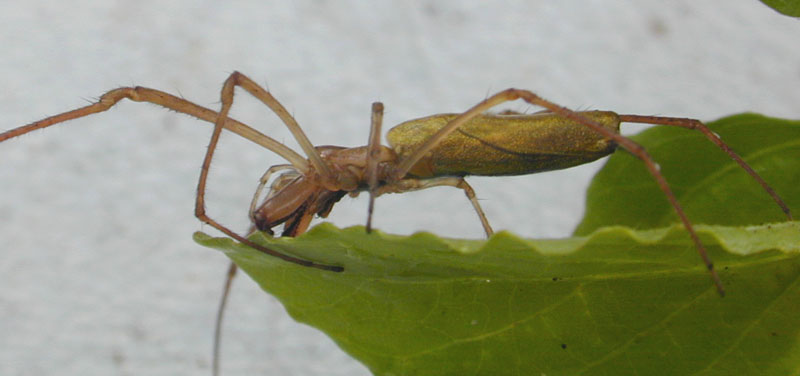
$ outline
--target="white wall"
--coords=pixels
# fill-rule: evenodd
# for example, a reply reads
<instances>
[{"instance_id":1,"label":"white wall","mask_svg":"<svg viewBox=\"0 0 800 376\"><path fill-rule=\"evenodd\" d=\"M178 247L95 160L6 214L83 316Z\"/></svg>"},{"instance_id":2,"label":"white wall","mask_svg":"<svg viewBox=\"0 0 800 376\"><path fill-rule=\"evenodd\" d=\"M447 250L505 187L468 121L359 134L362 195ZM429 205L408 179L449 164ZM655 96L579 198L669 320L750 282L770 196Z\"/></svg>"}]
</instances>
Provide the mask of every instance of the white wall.
<instances>
[{"instance_id":1,"label":"white wall","mask_svg":"<svg viewBox=\"0 0 800 376\"><path fill-rule=\"evenodd\" d=\"M520 1L510 5L467 5L459 1L430 2L302 1L282 3L235 1L0 2L0 131L82 105L109 89L124 85L143 85L178 93L200 104L216 107L221 82L235 69L265 83L295 115L315 144L361 145L366 142L371 101L384 101L386 126L434 113L462 111L491 93L515 85L574 108L713 119L744 110L800 119L800 50L797 46L800 24L752 0L684 1ZM227 260L220 254L193 244L190 234L199 229L215 232L193 218L194 188L211 126L149 105L125 103L112 111L0 144L0 375L157 375L208 374L213 318ZM361 375L369 373L338 350L323 334L293 322L276 300L260 292L246 276L238 278L230 306L224 342L224 375ZM520 178L471 179L494 226L532 237L566 236L581 217L585 185L600 163L583 168ZM428 230L448 236L482 237L480 225L460 192L442 189L379 199L375 225L386 232L401 233ZM247 228L246 206L259 175L279 158L227 134L212 173L208 205L209 213L238 230ZM291 138L274 116L250 99L240 94L233 115L291 145ZM363 223L366 201L362 198L338 203L330 220L341 227ZM512 103L511 108L528 111L528 106Z\"/></svg>"}]
</instances>

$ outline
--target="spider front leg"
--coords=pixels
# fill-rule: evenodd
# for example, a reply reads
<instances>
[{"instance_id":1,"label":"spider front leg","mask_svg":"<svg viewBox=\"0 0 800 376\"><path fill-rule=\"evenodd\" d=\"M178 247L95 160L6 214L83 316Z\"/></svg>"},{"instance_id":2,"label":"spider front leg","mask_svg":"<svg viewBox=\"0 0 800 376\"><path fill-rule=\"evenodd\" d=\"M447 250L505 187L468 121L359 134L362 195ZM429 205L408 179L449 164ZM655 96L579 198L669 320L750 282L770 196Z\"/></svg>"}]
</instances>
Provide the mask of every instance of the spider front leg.
<instances>
[{"instance_id":1,"label":"spider front leg","mask_svg":"<svg viewBox=\"0 0 800 376\"><path fill-rule=\"evenodd\" d=\"M76 109L62 113L16 128L0 133L0 142L28 133L32 131L45 128L71 120L106 111L124 99L128 99L135 102L147 102L212 123L216 122L218 118L217 112L162 91L144 87L137 86L135 87L123 87L111 90L103 94L95 103ZM226 118L224 128L278 154L300 170L308 170L308 162L301 156L281 143L232 118Z\"/></svg>"},{"instance_id":2,"label":"spider front leg","mask_svg":"<svg viewBox=\"0 0 800 376\"><path fill-rule=\"evenodd\" d=\"M226 101L228 110L232 104L234 87L239 86L270 108L281 120L285 124L301 147L306 155L308 160L319 176L324 184L334 190L336 189L332 171L322 159L316 149L302 130L298 123L289 113L282 104L267 91L250 78L239 72L234 71L226 80L222 90L223 106L224 110ZM308 173L308 167L306 163L301 166L290 160L301 173ZM223 117L228 117L226 113Z\"/></svg>"},{"instance_id":3,"label":"spider front leg","mask_svg":"<svg viewBox=\"0 0 800 376\"><path fill-rule=\"evenodd\" d=\"M206 214L205 207L205 196L206 186L210 165L223 128L226 123L230 109L233 103L233 90L235 86L242 86L250 92L254 91L260 95L267 94L267 98L253 94L271 107L278 101L270 102L268 98L274 98L250 80L237 72L233 72L225 82L221 92L221 109L218 114L208 148L201 167L201 173L198 181L195 205L195 216L199 219L238 241L264 253L298 265L329 271L340 272L344 269L340 266L324 265L284 254L254 243L217 222ZM313 160L312 155L319 157L315 152L308 156Z\"/></svg>"},{"instance_id":4,"label":"spider front leg","mask_svg":"<svg viewBox=\"0 0 800 376\"><path fill-rule=\"evenodd\" d=\"M227 129L240 135L277 153L288 160L299 170L308 170L308 162L286 146L240 122L226 117L232 103L233 79L241 75L234 73L226 82L222 92L224 115L161 91L142 87L125 87L112 90L104 94L96 103L46 118L36 122L0 133L0 142L40 129L74 119L105 111L124 99L140 102L148 102L207 121L216 123L209 145L209 148L204 159L198 184L195 212L197 218L228 235L264 253L301 265L332 271L342 271L341 267L318 264L293 257L256 245L207 216L205 212L204 197L209 166L220 135L223 128Z\"/></svg>"}]
</instances>

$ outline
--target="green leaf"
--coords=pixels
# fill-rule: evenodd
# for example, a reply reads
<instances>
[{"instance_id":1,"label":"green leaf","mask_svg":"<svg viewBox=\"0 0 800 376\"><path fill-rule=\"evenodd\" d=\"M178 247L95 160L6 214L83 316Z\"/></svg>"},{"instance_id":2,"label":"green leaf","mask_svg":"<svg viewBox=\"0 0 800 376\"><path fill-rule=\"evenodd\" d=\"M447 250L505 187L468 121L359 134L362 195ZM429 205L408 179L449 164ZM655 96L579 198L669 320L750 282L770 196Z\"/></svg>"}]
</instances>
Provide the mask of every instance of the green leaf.
<instances>
[{"instance_id":1,"label":"green leaf","mask_svg":"<svg viewBox=\"0 0 800 376\"><path fill-rule=\"evenodd\" d=\"M718 267L729 295L719 297L685 232L678 226L660 230L636 231L620 227L601 230L586 238L528 241L502 231L487 242L446 240L427 233L404 237L375 233L366 235L362 226L341 230L324 223L297 239L271 238L257 233L251 240L294 256L345 266L342 273L326 272L289 264L223 238L214 239L198 232L194 238L203 245L223 250L266 291L280 299L293 318L323 330L347 352L368 366L376 375L582 375L660 374L671 375L788 374L800 368L800 315L796 315L800 294L800 223L794 222L747 228L702 226L698 229Z\"/></svg>"},{"instance_id":2,"label":"green leaf","mask_svg":"<svg viewBox=\"0 0 800 376\"><path fill-rule=\"evenodd\" d=\"M589 203L593 209L582 236L556 240L526 240L502 231L487 241L443 239L424 232L406 238L377 232L367 235L361 226L342 230L323 223L297 239L252 235L253 242L301 258L344 267L344 273L325 272L281 261L229 240L195 233L198 243L222 250L267 291L281 300L292 318L323 330L346 351L379 375L663 375L796 374L800 366L800 237L800 221L748 226L742 224L783 220L776 204L738 167L720 167L727 156L715 148L695 150L710 143L691 131L659 128L647 131L641 140L653 154L695 223L710 222L727 226L696 225L729 294L719 297L685 230L676 222L663 195L637 160L625 161L626 153L616 153L596 182ZM714 128L798 211L798 123L741 114L713 123ZM619 226L603 227L617 222L620 215L630 226L663 228L639 230ZM678 159L679 175L672 174L671 159ZM678 148L679 153L660 151ZM633 200L604 203L622 198Z\"/></svg>"},{"instance_id":3,"label":"green leaf","mask_svg":"<svg viewBox=\"0 0 800 376\"><path fill-rule=\"evenodd\" d=\"M800 0L761 0L761 2L779 12L785 15L796 17L800 17Z\"/></svg>"},{"instance_id":4,"label":"green leaf","mask_svg":"<svg viewBox=\"0 0 800 376\"><path fill-rule=\"evenodd\" d=\"M783 221L786 216L760 185L726 154L697 131L662 126L649 129L631 138L642 144L661 168L662 173L691 221L698 223L738 226ZM605 226L620 225L641 229L663 227L679 222L677 215L641 161L628 153L618 151L610 158L605 166L594 178L587 193L586 215L575 231L576 235L585 235ZM765 117L754 114L740 114L707 124L762 177L784 200L795 213L800 212L800 122Z\"/></svg>"}]
</instances>

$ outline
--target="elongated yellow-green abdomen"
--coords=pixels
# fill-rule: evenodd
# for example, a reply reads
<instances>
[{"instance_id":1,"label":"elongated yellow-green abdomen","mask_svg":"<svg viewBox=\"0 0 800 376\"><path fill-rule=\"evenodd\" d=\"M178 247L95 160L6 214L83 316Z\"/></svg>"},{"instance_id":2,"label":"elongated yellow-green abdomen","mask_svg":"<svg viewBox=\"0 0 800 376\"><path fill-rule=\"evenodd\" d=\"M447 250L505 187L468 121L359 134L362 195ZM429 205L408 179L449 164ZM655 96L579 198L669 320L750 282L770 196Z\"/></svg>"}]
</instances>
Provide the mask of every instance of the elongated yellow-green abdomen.
<instances>
[{"instance_id":1,"label":"elongated yellow-green abdomen","mask_svg":"<svg viewBox=\"0 0 800 376\"><path fill-rule=\"evenodd\" d=\"M612 153L615 149L615 144L587 126L550 113L531 114L503 114L478 116L457 129L444 139L427 155L414 165L409 174L419 177L479 175L495 176L500 175L519 175L566 168L590 162ZM440 114L401 123L390 130L387 135L388 142L401 159L412 153L423 143L458 115L454 114ZM618 134L620 121L616 113L604 111L588 111L579 113Z\"/></svg>"}]
</instances>

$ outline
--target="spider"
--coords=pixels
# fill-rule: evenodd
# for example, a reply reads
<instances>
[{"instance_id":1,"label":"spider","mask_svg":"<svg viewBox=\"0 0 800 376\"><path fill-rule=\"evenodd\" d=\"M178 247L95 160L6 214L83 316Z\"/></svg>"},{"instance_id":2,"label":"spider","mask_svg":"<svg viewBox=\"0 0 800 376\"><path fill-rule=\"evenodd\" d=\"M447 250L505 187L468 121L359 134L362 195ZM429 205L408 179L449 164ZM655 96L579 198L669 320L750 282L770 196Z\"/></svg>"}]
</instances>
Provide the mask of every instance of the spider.
<instances>
[{"instance_id":1,"label":"spider","mask_svg":"<svg viewBox=\"0 0 800 376\"><path fill-rule=\"evenodd\" d=\"M680 219L694 243L720 295L724 294L723 286L703 245L655 162L642 146L619 134L620 123L646 123L681 127L700 131L734 160L763 187L791 221L791 212L783 201L764 180L707 126L695 119L636 115L621 115L608 111L573 111L542 98L527 90L507 89L490 96L461 114L439 114L402 123L388 132L389 147L380 144L383 109L382 103L373 103L368 145L359 147L314 146L291 115L269 92L241 73L235 71L226 79L221 92L221 110L215 111L161 91L143 87L123 87L108 91L95 103L50 117L0 134L0 143L35 130L107 110L123 99L152 103L214 124L214 130L201 168L195 204L195 217L240 242L267 254L298 265L334 272L343 272L343 267L297 258L254 243L209 216L205 208L205 195L208 172L223 128L277 153L289 163L269 167L261 178L250 205L251 232L257 230L274 234L273 229L283 224L281 236L296 236L306 231L314 215L326 217L342 196L368 192L370 197L365 231L370 231L375 198L385 193L399 193L439 186L455 187L463 191L475 210L487 236L491 236L493 231L470 186L463 178L468 175L519 175L566 168L590 162L612 153L620 147L642 160ZM228 116L237 85L269 107L288 128L301 147L305 157L266 135ZM231 263L219 309L215 333L214 374L218 373L218 356L222 317L236 266ZM543 112L524 114L509 111L493 114L485 113L496 105L517 99L545 108ZM268 194L261 200L262 193L269 183ZM280 173L270 184L271 176Z\"/></svg>"}]
</instances>

